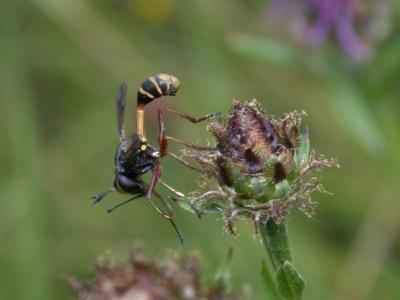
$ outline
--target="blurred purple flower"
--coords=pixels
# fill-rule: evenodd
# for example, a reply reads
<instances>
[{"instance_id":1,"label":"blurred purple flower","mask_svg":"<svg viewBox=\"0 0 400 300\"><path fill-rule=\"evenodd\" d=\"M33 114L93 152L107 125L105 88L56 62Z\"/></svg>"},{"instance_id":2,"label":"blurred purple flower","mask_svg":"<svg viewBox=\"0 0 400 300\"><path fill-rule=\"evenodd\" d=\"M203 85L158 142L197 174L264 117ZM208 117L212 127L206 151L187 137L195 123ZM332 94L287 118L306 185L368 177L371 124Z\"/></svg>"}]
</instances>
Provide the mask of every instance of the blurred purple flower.
<instances>
[{"instance_id":1,"label":"blurred purple flower","mask_svg":"<svg viewBox=\"0 0 400 300\"><path fill-rule=\"evenodd\" d=\"M392 1L390 0L273 0L266 13L268 18L274 22L285 22L291 34L299 41L313 47L318 47L323 43L331 36L335 38L346 54L355 60L359 61L369 57L373 44L377 40L382 39L388 33L388 23Z\"/></svg>"}]
</instances>

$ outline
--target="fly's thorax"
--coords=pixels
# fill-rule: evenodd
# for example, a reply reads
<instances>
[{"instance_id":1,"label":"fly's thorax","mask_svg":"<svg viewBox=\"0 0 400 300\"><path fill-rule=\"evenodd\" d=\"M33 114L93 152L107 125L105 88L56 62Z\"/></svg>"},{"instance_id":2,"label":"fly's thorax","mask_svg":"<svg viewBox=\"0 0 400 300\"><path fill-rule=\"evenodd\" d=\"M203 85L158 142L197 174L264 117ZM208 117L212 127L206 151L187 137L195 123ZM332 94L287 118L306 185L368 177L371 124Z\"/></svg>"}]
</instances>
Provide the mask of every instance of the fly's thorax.
<instances>
[{"instance_id":1,"label":"fly's thorax","mask_svg":"<svg viewBox=\"0 0 400 300\"><path fill-rule=\"evenodd\" d=\"M140 140L135 134L132 138L122 141L117 149L115 159L116 168L116 172L122 174L133 174L140 175L152 171L159 162L160 158L159 151L148 144L147 141Z\"/></svg>"}]
</instances>

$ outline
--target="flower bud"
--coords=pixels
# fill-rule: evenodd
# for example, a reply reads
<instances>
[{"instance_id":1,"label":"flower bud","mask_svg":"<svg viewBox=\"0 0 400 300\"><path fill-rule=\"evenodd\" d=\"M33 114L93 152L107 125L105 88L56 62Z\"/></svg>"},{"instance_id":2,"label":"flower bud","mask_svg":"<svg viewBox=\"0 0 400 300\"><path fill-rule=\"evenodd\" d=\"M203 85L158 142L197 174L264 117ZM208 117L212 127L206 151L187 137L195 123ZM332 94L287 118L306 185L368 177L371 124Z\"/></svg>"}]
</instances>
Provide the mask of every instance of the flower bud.
<instances>
[{"instance_id":1,"label":"flower bud","mask_svg":"<svg viewBox=\"0 0 400 300\"><path fill-rule=\"evenodd\" d=\"M335 160L327 159L323 156L318 156L310 149L308 132L307 130L300 134L300 127L304 112L291 112L278 117L268 116L256 100L242 103L235 100L227 117L215 119L209 124L208 129L214 136L217 144L216 151L185 150L184 155L192 158L199 163L204 171L199 180L200 190L191 193L188 200L189 205L181 204L186 208L190 207L200 213L209 212L218 212L223 214L228 232L234 233L234 221L240 217L251 219L254 223L256 231L260 224L272 219L278 224L284 221L292 207L296 207L308 216L312 215L315 205L310 196L313 191L323 192L324 188L314 174L321 169L338 166Z\"/></svg>"}]
</instances>

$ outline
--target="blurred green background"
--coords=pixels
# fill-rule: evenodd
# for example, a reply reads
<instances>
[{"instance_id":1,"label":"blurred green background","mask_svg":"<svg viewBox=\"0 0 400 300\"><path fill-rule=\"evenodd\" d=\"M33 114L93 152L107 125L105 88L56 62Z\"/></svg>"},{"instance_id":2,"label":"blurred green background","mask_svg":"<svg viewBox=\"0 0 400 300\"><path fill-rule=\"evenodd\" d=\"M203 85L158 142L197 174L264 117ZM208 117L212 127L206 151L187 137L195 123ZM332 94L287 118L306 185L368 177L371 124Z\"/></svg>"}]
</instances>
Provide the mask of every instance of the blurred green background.
<instances>
[{"instance_id":1,"label":"blurred green background","mask_svg":"<svg viewBox=\"0 0 400 300\"><path fill-rule=\"evenodd\" d=\"M99 0L2 0L0 4L0 183L1 199L0 222L0 299L72 299L73 295L66 283L65 276L73 274L82 279L90 278L92 266L99 254L109 249L120 261L126 260L129 246L139 239L152 256L169 247L185 253L197 249L203 256L206 278L211 276L232 245L235 250L232 277L233 286L248 285L252 291L252 299L262 299L264 294L259 274L262 259L266 254L248 223L240 223L236 239L223 232L223 221L211 215L200 219L176 207L176 221L186 236L186 245L181 247L172 229L143 199L109 215L105 211L124 197L114 194L95 207L90 206L90 197L110 186L113 179L113 155L118 142L115 120L114 99L119 83L127 81L129 88L129 111L126 124L133 131L136 86L148 76L160 72L174 73L182 82L178 96L151 104L147 110L146 131L154 145L156 132L156 108L167 106L199 117L213 111L227 112L233 99L258 99L269 113L278 114L293 110L306 110L308 115L304 122L310 129L312 142L317 151L338 159L342 169L324 171L322 181L333 195L315 195L313 199L320 203L314 218L308 219L296 211L290 215L289 228L297 267L308 281L304 299L400 299L400 200L400 82L400 7L396 0L392 5L390 28L382 42L371 45L372 55L361 62L355 62L345 54L333 38L317 49L309 50L290 40L281 30L285 24L269 24L265 12L269 3L256 0ZM186 140L202 143L212 140L204 125L192 125L167 114L167 129L170 134ZM195 187L195 174L167 158L163 160L165 181L185 193ZM177 152L180 147L170 145ZM168 192L159 188L166 197Z\"/></svg>"}]
</instances>

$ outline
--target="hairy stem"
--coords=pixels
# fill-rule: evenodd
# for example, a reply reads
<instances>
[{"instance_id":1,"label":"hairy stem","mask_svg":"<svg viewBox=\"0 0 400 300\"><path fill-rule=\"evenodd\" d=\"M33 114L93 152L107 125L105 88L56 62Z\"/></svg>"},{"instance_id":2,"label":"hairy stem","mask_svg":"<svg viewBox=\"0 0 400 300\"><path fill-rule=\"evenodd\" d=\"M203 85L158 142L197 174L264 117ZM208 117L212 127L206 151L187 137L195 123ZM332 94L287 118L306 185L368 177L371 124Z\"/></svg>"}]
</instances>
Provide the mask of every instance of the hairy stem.
<instances>
[{"instance_id":1,"label":"hairy stem","mask_svg":"<svg viewBox=\"0 0 400 300\"><path fill-rule=\"evenodd\" d=\"M260 225L260 230L263 242L271 260L275 273L278 289L284 299L293 300L297 300L301 299L305 285L305 283L302 277L297 271L294 266L289 244L287 225L286 223L276 224L271 218L267 222Z\"/></svg>"},{"instance_id":2,"label":"hairy stem","mask_svg":"<svg viewBox=\"0 0 400 300\"><path fill-rule=\"evenodd\" d=\"M280 266L286 261L292 262L292 257L289 245L287 227L286 223L277 224L270 218L265 224L261 225L261 233L264 244L269 254L273 266L276 272Z\"/></svg>"}]
</instances>

